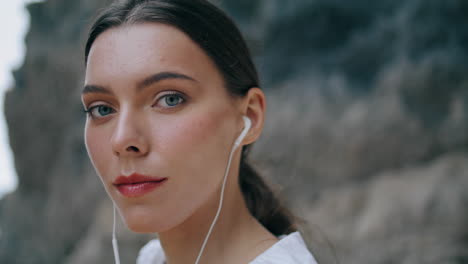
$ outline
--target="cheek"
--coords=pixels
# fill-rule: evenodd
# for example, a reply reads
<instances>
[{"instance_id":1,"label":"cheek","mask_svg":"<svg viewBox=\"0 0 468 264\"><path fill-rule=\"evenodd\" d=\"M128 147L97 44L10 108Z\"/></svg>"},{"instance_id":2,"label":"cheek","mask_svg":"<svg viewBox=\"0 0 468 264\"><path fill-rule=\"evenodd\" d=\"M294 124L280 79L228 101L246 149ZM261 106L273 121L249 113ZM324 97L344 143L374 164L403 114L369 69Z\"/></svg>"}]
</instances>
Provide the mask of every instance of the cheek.
<instances>
[{"instance_id":1,"label":"cheek","mask_svg":"<svg viewBox=\"0 0 468 264\"><path fill-rule=\"evenodd\" d=\"M196 156L202 158L207 155L209 156L215 152L227 152L226 148L231 144L232 130L230 127L230 122L227 121L228 111L217 111L209 113L195 113L178 118L173 121L173 125L163 133L160 134L161 140L158 148L163 152L168 153L168 152L176 154L181 157L188 155L192 157Z\"/></svg>"},{"instance_id":2,"label":"cheek","mask_svg":"<svg viewBox=\"0 0 468 264\"><path fill-rule=\"evenodd\" d=\"M85 131L85 143L88 155L99 176L106 175L103 170L105 169L103 165L108 163L110 155L106 154L107 150L110 148L108 141L109 136L107 135L105 130L99 129L94 129L86 126Z\"/></svg>"},{"instance_id":3,"label":"cheek","mask_svg":"<svg viewBox=\"0 0 468 264\"><path fill-rule=\"evenodd\" d=\"M186 116L178 118L172 127L172 131L165 131L159 146L161 156L164 160L165 167L169 173L170 180L171 184L172 208L177 208L177 212L167 213L175 217L173 221L178 222L192 213L209 199L217 191L222 179L227 162L233 140L234 132L232 127L234 123L229 121L229 111L223 112L219 111L214 113L200 114L192 113Z\"/></svg>"}]
</instances>

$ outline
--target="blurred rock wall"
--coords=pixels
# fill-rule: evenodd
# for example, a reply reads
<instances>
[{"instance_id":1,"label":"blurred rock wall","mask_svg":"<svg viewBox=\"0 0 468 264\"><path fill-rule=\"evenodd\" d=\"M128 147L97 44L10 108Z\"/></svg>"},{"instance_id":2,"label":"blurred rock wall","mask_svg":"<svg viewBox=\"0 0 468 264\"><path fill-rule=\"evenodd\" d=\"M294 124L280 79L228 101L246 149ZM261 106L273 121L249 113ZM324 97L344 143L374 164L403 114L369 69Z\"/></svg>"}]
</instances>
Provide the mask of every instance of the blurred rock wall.
<instances>
[{"instance_id":1,"label":"blurred rock wall","mask_svg":"<svg viewBox=\"0 0 468 264\"><path fill-rule=\"evenodd\" d=\"M236 0L216 1L234 18L246 36L261 74L263 87L267 95L267 120L263 134L253 149L251 160L263 174L276 184L287 203L308 223L303 226L311 248L322 263L468 263L468 29L468 2L463 0L354 1L320 0ZM83 142L84 117L79 100L83 77L83 46L92 15L109 1L76 1L50 0L43 3L30 4L31 28L26 38L27 52L24 65L15 72L15 87L6 96L5 109L19 180L19 189L0 201L0 263L113 263L111 244L112 208L88 159ZM135 235L121 226L118 233L123 263L133 263L138 249L149 236Z\"/></svg>"}]
</instances>

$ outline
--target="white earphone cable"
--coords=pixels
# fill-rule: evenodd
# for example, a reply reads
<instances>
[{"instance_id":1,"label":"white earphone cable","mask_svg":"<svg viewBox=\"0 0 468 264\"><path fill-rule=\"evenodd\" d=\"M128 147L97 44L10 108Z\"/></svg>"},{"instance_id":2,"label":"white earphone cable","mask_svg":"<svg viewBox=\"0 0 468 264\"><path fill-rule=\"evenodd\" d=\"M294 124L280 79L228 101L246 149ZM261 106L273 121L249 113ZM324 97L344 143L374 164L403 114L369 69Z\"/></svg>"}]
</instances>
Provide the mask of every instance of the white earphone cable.
<instances>
[{"instance_id":1,"label":"white earphone cable","mask_svg":"<svg viewBox=\"0 0 468 264\"><path fill-rule=\"evenodd\" d=\"M114 254L115 262L116 264L120 264L120 260L119 253L118 245L116 237L116 207L114 203L113 210L113 225L112 238L112 242Z\"/></svg>"},{"instance_id":2,"label":"white earphone cable","mask_svg":"<svg viewBox=\"0 0 468 264\"><path fill-rule=\"evenodd\" d=\"M227 181L227 176L229 172L230 167L233 154L236 149L236 145L235 144L230 153L228 162L224 176L223 182L222 184L219 203L218 208L216 214L208 231L197 258L194 264L198 264L203 253L208 240L215 225L217 221L221 211L223 203L225 186Z\"/></svg>"},{"instance_id":3,"label":"white earphone cable","mask_svg":"<svg viewBox=\"0 0 468 264\"><path fill-rule=\"evenodd\" d=\"M210 235L217 221L221 211L223 203L224 195L225 188L230 168L233 155L235 151L239 146L249 130L251 126L251 121L247 116L243 116L244 123L245 125L243 130L234 143L230 153L223 180L220 194L220 198L218 208L216 214L208 231L197 258L194 264L198 264L200 260L205 248Z\"/></svg>"}]
</instances>

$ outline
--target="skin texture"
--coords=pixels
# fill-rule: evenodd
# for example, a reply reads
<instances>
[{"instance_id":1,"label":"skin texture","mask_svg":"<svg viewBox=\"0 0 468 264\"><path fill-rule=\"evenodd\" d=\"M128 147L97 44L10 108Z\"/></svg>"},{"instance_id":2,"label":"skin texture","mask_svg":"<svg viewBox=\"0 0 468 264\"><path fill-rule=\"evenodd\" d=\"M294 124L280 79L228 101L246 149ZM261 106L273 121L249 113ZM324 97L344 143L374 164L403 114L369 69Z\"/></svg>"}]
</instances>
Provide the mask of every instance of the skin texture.
<instances>
[{"instance_id":1,"label":"skin texture","mask_svg":"<svg viewBox=\"0 0 468 264\"><path fill-rule=\"evenodd\" d=\"M171 26L153 23L145 23L117 27L107 30L97 38L91 49L86 70L85 89L82 98L83 105L89 112L85 129L85 141L89 156L108 194L114 202L127 226L133 231L143 233L158 233L169 264L193 263L217 209L221 183L233 143L243 128L242 115L247 115L252 121L252 127L241 145L250 144L260 136L264 121L265 96L259 88L251 88L245 97L232 97L224 86L222 76L210 58L185 34ZM246 263L275 243L277 239L258 223L248 212L238 185L238 180L241 146L234 154L226 188L223 209L200 263ZM149 176L167 178L163 185L144 196L129 198L122 195L112 183L117 177L135 172ZM164 72L172 72L157 80L147 78ZM174 73L185 78L174 78Z\"/></svg>"}]
</instances>

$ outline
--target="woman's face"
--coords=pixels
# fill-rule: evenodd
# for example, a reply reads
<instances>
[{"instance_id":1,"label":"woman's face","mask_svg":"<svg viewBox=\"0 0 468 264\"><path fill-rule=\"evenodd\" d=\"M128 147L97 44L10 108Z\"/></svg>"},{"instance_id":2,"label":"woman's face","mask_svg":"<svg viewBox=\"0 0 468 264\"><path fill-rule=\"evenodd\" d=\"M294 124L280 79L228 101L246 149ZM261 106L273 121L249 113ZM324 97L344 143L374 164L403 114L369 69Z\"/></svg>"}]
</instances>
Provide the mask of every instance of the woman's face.
<instances>
[{"instance_id":1,"label":"woman's face","mask_svg":"<svg viewBox=\"0 0 468 264\"><path fill-rule=\"evenodd\" d=\"M89 111L85 129L86 146L93 164L107 192L118 207L128 227L137 232L162 232L180 224L211 198L219 189L232 145L243 126L238 100L231 97L225 88L222 77L209 57L188 37L176 28L164 24L146 23L108 29L96 39L89 54L82 100L85 108Z\"/></svg>"}]
</instances>

